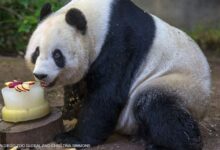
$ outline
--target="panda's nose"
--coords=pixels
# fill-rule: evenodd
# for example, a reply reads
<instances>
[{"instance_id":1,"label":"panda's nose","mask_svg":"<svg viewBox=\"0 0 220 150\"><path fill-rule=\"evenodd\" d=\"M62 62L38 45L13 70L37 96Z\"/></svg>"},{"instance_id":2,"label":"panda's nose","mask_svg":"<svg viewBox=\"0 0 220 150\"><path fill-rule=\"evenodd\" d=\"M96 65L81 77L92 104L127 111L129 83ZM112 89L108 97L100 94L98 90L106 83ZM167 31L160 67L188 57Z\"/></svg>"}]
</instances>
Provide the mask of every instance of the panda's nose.
<instances>
[{"instance_id":1,"label":"panda's nose","mask_svg":"<svg viewBox=\"0 0 220 150\"><path fill-rule=\"evenodd\" d=\"M34 73L34 75L37 79L42 80L44 79L49 75L45 74L38 74Z\"/></svg>"}]
</instances>

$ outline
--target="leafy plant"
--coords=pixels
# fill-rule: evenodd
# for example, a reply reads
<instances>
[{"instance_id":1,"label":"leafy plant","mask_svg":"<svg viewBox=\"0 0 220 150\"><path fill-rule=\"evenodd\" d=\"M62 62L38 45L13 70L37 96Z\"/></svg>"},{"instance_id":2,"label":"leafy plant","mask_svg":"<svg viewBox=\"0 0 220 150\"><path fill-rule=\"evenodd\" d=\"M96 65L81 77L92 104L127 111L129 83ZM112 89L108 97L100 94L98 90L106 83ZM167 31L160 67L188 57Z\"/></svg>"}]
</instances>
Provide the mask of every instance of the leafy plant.
<instances>
[{"instance_id":1,"label":"leafy plant","mask_svg":"<svg viewBox=\"0 0 220 150\"><path fill-rule=\"evenodd\" d=\"M45 2L45 0L1 0L0 3L0 54L3 55L17 55L18 53L22 53L25 51L28 40L33 30L36 26L37 25L40 12L41 8ZM54 11L63 6L66 1L67 0L46 0L52 4Z\"/></svg>"}]
</instances>

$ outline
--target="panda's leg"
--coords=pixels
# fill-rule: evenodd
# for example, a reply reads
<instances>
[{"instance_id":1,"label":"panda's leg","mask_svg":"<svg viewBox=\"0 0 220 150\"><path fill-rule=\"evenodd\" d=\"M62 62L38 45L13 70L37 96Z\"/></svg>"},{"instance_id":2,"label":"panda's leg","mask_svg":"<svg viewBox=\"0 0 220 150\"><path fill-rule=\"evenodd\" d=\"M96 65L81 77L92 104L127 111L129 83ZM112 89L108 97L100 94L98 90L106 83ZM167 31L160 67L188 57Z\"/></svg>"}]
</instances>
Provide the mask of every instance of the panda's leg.
<instances>
[{"instance_id":1,"label":"panda's leg","mask_svg":"<svg viewBox=\"0 0 220 150\"><path fill-rule=\"evenodd\" d=\"M147 136L152 140L150 140L152 144L147 147L147 150L202 150L202 142L199 128L197 123L192 117L186 109L175 103L181 99L177 96L164 90L152 88L140 94L136 97L134 107L134 111L135 117L140 127L143 128L144 126Z\"/></svg>"}]
</instances>

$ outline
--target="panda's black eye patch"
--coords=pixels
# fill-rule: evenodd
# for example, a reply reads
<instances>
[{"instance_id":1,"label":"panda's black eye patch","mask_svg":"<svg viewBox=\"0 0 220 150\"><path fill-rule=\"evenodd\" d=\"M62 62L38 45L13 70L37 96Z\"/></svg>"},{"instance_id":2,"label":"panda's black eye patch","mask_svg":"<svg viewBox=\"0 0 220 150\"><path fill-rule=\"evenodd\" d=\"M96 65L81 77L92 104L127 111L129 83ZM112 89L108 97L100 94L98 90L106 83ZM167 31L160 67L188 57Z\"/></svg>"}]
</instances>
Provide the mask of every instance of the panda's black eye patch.
<instances>
[{"instance_id":1,"label":"panda's black eye patch","mask_svg":"<svg viewBox=\"0 0 220 150\"><path fill-rule=\"evenodd\" d=\"M39 48L38 46L35 51L32 55L31 57L31 61L34 65L35 64L38 57L40 53Z\"/></svg>"},{"instance_id":2,"label":"panda's black eye patch","mask_svg":"<svg viewBox=\"0 0 220 150\"><path fill-rule=\"evenodd\" d=\"M53 53L52 55L56 65L60 68L63 68L65 65L65 58L62 53L59 49L56 49Z\"/></svg>"}]
</instances>

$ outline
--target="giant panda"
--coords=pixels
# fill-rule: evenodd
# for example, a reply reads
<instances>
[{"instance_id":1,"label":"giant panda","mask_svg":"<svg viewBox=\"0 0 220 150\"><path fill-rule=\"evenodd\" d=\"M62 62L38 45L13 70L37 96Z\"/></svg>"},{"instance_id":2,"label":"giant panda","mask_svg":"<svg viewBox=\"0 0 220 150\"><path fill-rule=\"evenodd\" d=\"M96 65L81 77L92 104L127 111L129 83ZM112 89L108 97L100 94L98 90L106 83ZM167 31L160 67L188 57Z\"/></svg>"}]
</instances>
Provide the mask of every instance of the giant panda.
<instances>
[{"instance_id":1,"label":"giant panda","mask_svg":"<svg viewBox=\"0 0 220 150\"><path fill-rule=\"evenodd\" d=\"M134 135L139 134L146 142L146 149L159 150L201 150L203 145L200 131L198 125L198 121L203 118L209 103L210 89L211 83L209 66L205 57L196 43L190 37L180 30L168 24L154 15L144 12L129 0L72 0L62 8L52 13L50 4L46 4L42 7L40 21L36 29L30 38L25 57L28 65L33 72L34 76L49 88L55 86L71 84L75 84L84 79L87 85L87 95L81 111L79 115L79 120L74 130L55 136L56 143L73 144L80 144L85 143L94 146L102 143L115 131L129 135Z\"/></svg>"}]
</instances>

